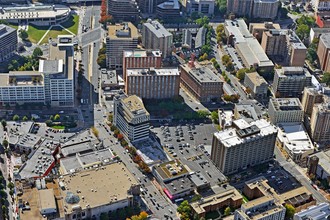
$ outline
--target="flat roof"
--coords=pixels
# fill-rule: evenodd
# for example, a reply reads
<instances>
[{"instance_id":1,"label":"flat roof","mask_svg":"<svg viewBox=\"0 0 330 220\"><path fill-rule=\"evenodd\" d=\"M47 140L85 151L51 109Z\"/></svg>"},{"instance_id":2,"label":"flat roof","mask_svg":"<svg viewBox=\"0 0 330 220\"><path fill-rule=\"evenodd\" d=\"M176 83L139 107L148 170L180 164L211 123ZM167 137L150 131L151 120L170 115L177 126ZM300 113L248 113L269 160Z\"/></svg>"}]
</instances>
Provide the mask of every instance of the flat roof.
<instances>
[{"instance_id":1,"label":"flat roof","mask_svg":"<svg viewBox=\"0 0 330 220\"><path fill-rule=\"evenodd\" d=\"M65 190L62 191L62 196L65 198L69 192L79 197L79 202L74 204L65 203L67 207L67 213L71 213L73 208L79 206L84 210L88 206L91 208L95 208L112 202L116 203L127 199L129 195L128 191L130 190L132 186L139 186L133 175L127 170L126 166L122 163L115 163L96 169L82 171L73 175L69 174L64 176L59 180L64 184ZM79 192L77 195L77 190Z\"/></svg>"},{"instance_id":2,"label":"flat roof","mask_svg":"<svg viewBox=\"0 0 330 220\"><path fill-rule=\"evenodd\" d=\"M319 163L318 163L320 167L328 173L330 173L330 152L329 150L327 151L321 151L314 154L310 155L310 157L315 156L319 158Z\"/></svg>"},{"instance_id":3,"label":"flat roof","mask_svg":"<svg viewBox=\"0 0 330 220\"><path fill-rule=\"evenodd\" d=\"M116 70L113 70L101 69L101 80L102 84L111 85L116 85L118 83L117 74Z\"/></svg>"},{"instance_id":4,"label":"flat roof","mask_svg":"<svg viewBox=\"0 0 330 220\"><path fill-rule=\"evenodd\" d=\"M143 26L145 26L147 28L158 38L172 36L172 34L161 24L156 20L151 20L144 23L143 22Z\"/></svg>"},{"instance_id":5,"label":"flat roof","mask_svg":"<svg viewBox=\"0 0 330 220\"><path fill-rule=\"evenodd\" d=\"M15 31L17 30L9 26L2 24L0 24L0 39L5 37L13 32L17 32ZM1 17L1 13L0 15Z\"/></svg>"},{"instance_id":6,"label":"flat roof","mask_svg":"<svg viewBox=\"0 0 330 220\"><path fill-rule=\"evenodd\" d=\"M182 176L178 178L164 184L166 188L172 196L173 195L179 194L188 190L192 191L194 188L194 186L192 182L189 178L185 176Z\"/></svg>"},{"instance_id":7,"label":"flat roof","mask_svg":"<svg viewBox=\"0 0 330 220\"><path fill-rule=\"evenodd\" d=\"M319 40L320 38L320 42L321 40L327 48L330 48L330 33L324 33L320 36Z\"/></svg>"},{"instance_id":8,"label":"flat roof","mask_svg":"<svg viewBox=\"0 0 330 220\"><path fill-rule=\"evenodd\" d=\"M239 129L231 128L221 131L214 133L214 135L225 147L229 147L237 145L245 142L247 138L264 136L278 132L276 127L272 125L264 119L260 119L249 123L250 126L254 126L259 129L259 132L254 132L250 134L252 135L245 136L245 135L241 137L238 133Z\"/></svg>"},{"instance_id":9,"label":"flat roof","mask_svg":"<svg viewBox=\"0 0 330 220\"><path fill-rule=\"evenodd\" d=\"M123 40L131 39L135 38L136 40L139 36L138 31L136 27L130 22L126 22L126 23L111 25L108 26L108 38L112 39L113 40L118 40L125 39Z\"/></svg>"},{"instance_id":10,"label":"flat roof","mask_svg":"<svg viewBox=\"0 0 330 220\"><path fill-rule=\"evenodd\" d=\"M189 175L190 180L196 185L196 187L204 186L205 185L210 183L205 177L202 173L196 173Z\"/></svg>"},{"instance_id":11,"label":"flat roof","mask_svg":"<svg viewBox=\"0 0 330 220\"><path fill-rule=\"evenodd\" d=\"M54 193L53 189L41 189L43 190L38 190L39 194L39 199L41 208L40 208L41 210L48 209L54 209L56 210L57 208L55 200Z\"/></svg>"},{"instance_id":12,"label":"flat roof","mask_svg":"<svg viewBox=\"0 0 330 220\"><path fill-rule=\"evenodd\" d=\"M155 75L160 76L165 76L169 75L178 76L180 75L178 68L147 68L141 69L135 68L133 69L127 69L127 76L151 76Z\"/></svg>"},{"instance_id":13,"label":"flat roof","mask_svg":"<svg viewBox=\"0 0 330 220\"><path fill-rule=\"evenodd\" d=\"M250 32L252 28L253 29L261 29L265 30L272 29L279 29L281 28L279 24L278 23L268 22L265 22L261 23L250 23L249 26Z\"/></svg>"},{"instance_id":14,"label":"flat roof","mask_svg":"<svg viewBox=\"0 0 330 220\"><path fill-rule=\"evenodd\" d=\"M276 111L291 111L302 110L302 106L299 99L297 98L271 98L270 101L273 105L275 107Z\"/></svg>"},{"instance_id":15,"label":"flat roof","mask_svg":"<svg viewBox=\"0 0 330 220\"><path fill-rule=\"evenodd\" d=\"M149 112L146 110L142 101L142 99L135 95L133 95L126 97L121 100L122 102L131 113L135 115L140 114L144 114L149 115Z\"/></svg>"},{"instance_id":16,"label":"flat roof","mask_svg":"<svg viewBox=\"0 0 330 220\"><path fill-rule=\"evenodd\" d=\"M246 75L245 76L249 78L253 83L255 86L268 85L265 79L256 72L251 72L253 73L246 73Z\"/></svg>"},{"instance_id":17,"label":"flat roof","mask_svg":"<svg viewBox=\"0 0 330 220\"><path fill-rule=\"evenodd\" d=\"M179 160L173 160L155 166L157 172L161 177L164 181L165 181L174 177L177 177L188 174L188 170L186 168Z\"/></svg>"},{"instance_id":18,"label":"flat roof","mask_svg":"<svg viewBox=\"0 0 330 220\"><path fill-rule=\"evenodd\" d=\"M307 209L300 211L302 212L295 213L294 218L299 220L306 219L326 219L329 217L330 213L330 208L328 203L321 203L320 204L313 206L307 208Z\"/></svg>"},{"instance_id":19,"label":"flat roof","mask_svg":"<svg viewBox=\"0 0 330 220\"><path fill-rule=\"evenodd\" d=\"M197 81L201 83L211 83L211 82L216 83L220 83L224 82L220 79L220 77L215 74L212 70L207 67L203 66L198 66L194 68L192 68L187 64L182 64L181 67Z\"/></svg>"},{"instance_id":20,"label":"flat roof","mask_svg":"<svg viewBox=\"0 0 330 220\"><path fill-rule=\"evenodd\" d=\"M125 50L123 51L124 57L146 57L150 56L157 57L161 57L162 53L160 50L146 50L136 49L134 50Z\"/></svg>"},{"instance_id":21,"label":"flat roof","mask_svg":"<svg viewBox=\"0 0 330 220\"><path fill-rule=\"evenodd\" d=\"M162 9L173 9L171 10L175 9L179 10L180 8L179 0L168 0L156 6Z\"/></svg>"}]
</instances>

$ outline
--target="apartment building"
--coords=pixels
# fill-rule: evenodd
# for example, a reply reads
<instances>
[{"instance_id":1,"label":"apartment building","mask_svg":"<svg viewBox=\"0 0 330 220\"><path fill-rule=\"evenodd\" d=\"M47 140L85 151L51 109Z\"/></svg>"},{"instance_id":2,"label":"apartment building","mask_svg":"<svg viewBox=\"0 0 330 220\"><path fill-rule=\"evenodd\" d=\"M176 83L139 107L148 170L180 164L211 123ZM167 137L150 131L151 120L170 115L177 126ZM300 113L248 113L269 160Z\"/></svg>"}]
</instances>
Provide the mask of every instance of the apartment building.
<instances>
[{"instance_id":1,"label":"apartment building","mask_svg":"<svg viewBox=\"0 0 330 220\"><path fill-rule=\"evenodd\" d=\"M114 125L117 126L124 136L128 138L131 142L147 139L149 138L149 127L150 115L144 106L142 100L138 96L134 95L130 96L126 96L125 94L119 94L114 97Z\"/></svg>"},{"instance_id":2,"label":"apartment building","mask_svg":"<svg viewBox=\"0 0 330 220\"><path fill-rule=\"evenodd\" d=\"M137 29L132 23L128 22L128 23L117 24L108 26L108 35L106 39L106 61L109 68L121 69L123 64L123 52L126 50L133 50L137 48L139 35Z\"/></svg>"},{"instance_id":3,"label":"apartment building","mask_svg":"<svg viewBox=\"0 0 330 220\"><path fill-rule=\"evenodd\" d=\"M275 71L273 83L272 88L274 93L276 97L301 97L303 91L305 87L311 87L312 85L312 76L306 68L300 67L293 67L289 66L291 67L283 67L280 69L275 69Z\"/></svg>"},{"instance_id":4,"label":"apartment building","mask_svg":"<svg viewBox=\"0 0 330 220\"><path fill-rule=\"evenodd\" d=\"M17 33L16 29L6 25L0 24L0 49L1 47L0 54L0 62L2 62L9 59L11 57L12 57L17 49L18 40L17 37Z\"/></svg>"},{"instance_id":5,"label":"apartment building","mask_svg":"<svg viewBox=\"0 0 330 220\"><path fill-rule=\"evenodd\" d=\"M252 13L253 1L254 0L230 0L232 1L227 1L227 13L233 13L238 16L245 16L250 17Z\"/></svg>"},{"instance_id":6,"label":"apartment building","mask_svg":"<svg viewBox=\"0 0 330 220\"><path fill-rule=\"evenodd\" d=\"M274 124L296 122L301 122L303 121L304 113L300 102L298 98L271 98L269 104L268 112L269 114L270 121Z\"/></svg>"},{"instance_id":7,"label":"apartment building","mask_svg":"<svg viewBox=\"0 0 330 220\"><path fill-rule=\"evenodd\" d=\"M165 58L171 55L173 43L173 35L165 29L163 25L162 25L157 21L156 20L152 21L151 20L143 24L141 34L142 32L142 42L143 46L147 49L160 50L162 53L162 57Z\"/></svg>"},{"instance_id":8,"label":"apartment building","mask_svg":"<svg viewBox=\"0 0 330 220\"><path fill-rule=\"evenodd\" d=\"M39 60L39 71L12 71L8 73L0 74L0 101L3 105L7 104L12 105L28 103L41 103L48 104L55 107L74 107L74 61L73 40L73 36L69 35L59 35L57 39L50 43L49 55L48 60Z\"/></svg>"},{"instance_id":9,"label":"apartment building","mask_svg":"<svg viewBox=\"0 0 330 220\"><path fill-rule=\"evenodd\" d=\"M126 83L125 88L125 93L129 95L136 95L143 99L168 99L175 98L179 96L180 79L180 74L178 68L151 68L147 69L127 69Z\"/></svg>"},{"instance_id":10,"label":"apartment building","mask_svg":"<svg viewBox=\"0 0 330 220\"><path fill-rule=\"evenodd\" d=\"M223 93L223 82L213 71L206 67L198 66L196 67L194 63L190 62L192 63L187 64L183 64L180 66L181 78L181 87L191 95L197 100L201 102L208 102L212 101L219 100Z\"/></svg>"},{"instance_id":11,"label":"apartment building","mask_svg":"<svg viewBox=\"0 0 330 220\"><path fill-rule=\"evenodd\" d=\"M242 119L240 119L233 122L234 127L221 131L217 132L213 135L211 157L212 160L222 173L226 175L237 172L241 169L267 162L272 160L277 132L276 127L272 125L264 119L257 120L249 123Z\"/></svg>"},{"instance_id":12,"label":"apartment building","mask_svg":"<svg viewBox=\"0 0 330 220\"><path fill-rule=\"evenodd\" d=\"M276 23L270 22L266 22L262 23L250 23L249 26L249 31L260 43L262 40L263 32L272 29L281 29L280 25Z\"/></svg>"},{"instance_id":13,"label":"apartment building","mask_svg":"<svg viewBox=\"0 0 330 220\"><path fill-rule=\"evenodd\" d=\"M139 10L137 6L137 2L134 0L109 0L108 3L108 14L111 15L116 22L129 22L127 21L133 22L137 20L139 15Z\"/></svg>"},{"instance_id":14,"label":"apartment building","mask_svg":"<svg viewBox=\"0 0 330 220\"><path fill-rule=\"evenodd\" d=\"M313 108L315 104L319 104L323 102L323 96L322 92L312 87L305 87L303 92L302 101L301 101L304 112L306 115L311 116L313 109Z\"/></svg>"},{"instance_id":15,"label":"apartment building","mask_svg":"<svg viewBox=\"0 0 330 220\"><path fill-rule=\"evenodd\" d=\"M168 0L164 2L158 5L157 4L156 13L157 18L161 19L164 21L172 21L181 17L181 8L179 0Z\"/></svg>"},{"instance_id":16,"label":"apartment building","mask_svg":"<svg viewBox=\"0 0 330 220\"><path fill-rule=\"evenodd\" d=\"M190 14L194 12L198 12L199 13L207 16L211 16L214 14L215 2L214 0L185 0L181 2L183 6L184 7L188 14Z\"/></svg>"},{"instance_id":17,"label":"apartment building","mask_svg":"<svg viewBox=\"0 0 330 220\"><path fill-rule=\"evenodd\" d=\"M310 122L311 138L316 142L320 142L322 143L330 141L330 108L328 103L322 103L324 104L320 104L314 105L312 113Z\"/></svg>"},{"instance_id":18,"label":"apartment building","mask_svg":"<svg viewBox=\"0 0 330 220\"><path fill-rule=\"evenodd\" d=\"M133 50L127 50L123 52L123 77L126 82L126 70L129 68L149 68L153 67L156 68L160 68L162 65L162 54L160 50L146 50L137 49Z\"/></svg>"},{"instance_id":19,"label":"apartment building","mask_svg":"<svg viewBox=\"0 0 330 220\"><path fill-rule=\"evenodd\" d=\"M319 42L317 50L317 54L319 59L321 70L325 72L330 72L330 64L329 60L330 60L329 56L330 50L330 33L326 33L328 34L322 34L319 39Z\"/></svg>"},{"instance_id":20,"label":"apartment building","mask_svg":"<svg viewBox=\"0 0 330 220\"><path fill-rule=\"evenodd\" d=\"M279 0L254 0L253 3L252 17L255 18L274 19L277 17L278 9L280 2Z\"/></svg>"},{"instance_id":21,"label":"apartment building","mask_svg":"<svg viewBox=\"0 0 330 220\"><path fill-rule=\"evenodd\" d=\"M245 76L244 81L244 85L251 90L251 93L254 98L257 99L261 100L267 98L268 86L268 84L265 79L256 72L251 72L253 73L246 73Z\"/></svg>"},{"instance_id":22,"label":"apartment building","mask_svg":"<svg viewBox=\"0 0 330 220\"><path fill-rule=\"evenodd\" d=\"M272 29L264 32L263 31L263 35L261 45L267 55L271 57L284 65L295 66L299 66L303 67L305 61L307 49L305 45L303 44L295 33L290 30L286 29Z\"/></svg>"}]
</instances>

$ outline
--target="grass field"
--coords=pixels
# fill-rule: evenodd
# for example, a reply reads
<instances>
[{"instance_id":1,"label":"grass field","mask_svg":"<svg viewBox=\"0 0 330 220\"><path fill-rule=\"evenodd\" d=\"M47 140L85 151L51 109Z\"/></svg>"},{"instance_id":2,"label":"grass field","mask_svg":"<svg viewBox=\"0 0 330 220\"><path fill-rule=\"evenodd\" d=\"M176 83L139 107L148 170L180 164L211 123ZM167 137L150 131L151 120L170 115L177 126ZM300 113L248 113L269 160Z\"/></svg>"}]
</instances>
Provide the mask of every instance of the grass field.
<instances>
[{"instance_id":1,"label":"grass field","mask_svg":"<svg viewBox=\"0 0 330 220\"><path fill-rule=\"evenodd\" d=\"M54 128L52 129L65 129L65 126L63 125L55 125L50 127Z\"/></svg>"},{"instance_id":2,"label":"grass field","mask_svg":"<svg viewBox=\"0 0 330 220\"><path fill-rule=\"evenodd\" d=\"M28 39L33 43L38 43L39 41L44 35L47 31L49 27L50 26L41 26L29 25L28 30L27 32L29 36Z\"/></svg>"},{"instance_id":3,"label":"grass field","mask_svg":"<svg viewBox=\"0 0 330 220\"><path fill-rule=\"evenodd\" d=\"M71 15L69 19L65 22L61 23L61 25L76 35L77 35L78 31L79 20L79 16L77 15Z\"/></svg>"},{"instance_id":4,"label":"grass field","mask_svg":"<svg viewBox=\"0 0 330 220\"><path fill-rule=\"evenodd\" d=\"M53 26L52 28L47 34L42 41L41 44L48 43L48 39L51 38L55 38L59 35L66 35L71 34L59 26Z\"/></svg>"}]
</instances>

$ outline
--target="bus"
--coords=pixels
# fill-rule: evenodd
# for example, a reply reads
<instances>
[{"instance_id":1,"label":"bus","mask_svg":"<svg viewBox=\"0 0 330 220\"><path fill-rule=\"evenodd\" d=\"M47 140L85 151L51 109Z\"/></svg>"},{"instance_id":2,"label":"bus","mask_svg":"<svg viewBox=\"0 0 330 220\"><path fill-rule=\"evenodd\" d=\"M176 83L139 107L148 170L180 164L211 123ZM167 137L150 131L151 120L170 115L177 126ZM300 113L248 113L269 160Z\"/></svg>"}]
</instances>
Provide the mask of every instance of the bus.
<instances>
[{"instance_id":1,"label":"bus","mask_svg":"<svg viewBox=\"0 0 330 220\"><path fill-rule=\"evenodd\" d=\"M181 203L184 199L183 198L180 198L173 201L176 203Z\"/></svg>"}]
</instances>

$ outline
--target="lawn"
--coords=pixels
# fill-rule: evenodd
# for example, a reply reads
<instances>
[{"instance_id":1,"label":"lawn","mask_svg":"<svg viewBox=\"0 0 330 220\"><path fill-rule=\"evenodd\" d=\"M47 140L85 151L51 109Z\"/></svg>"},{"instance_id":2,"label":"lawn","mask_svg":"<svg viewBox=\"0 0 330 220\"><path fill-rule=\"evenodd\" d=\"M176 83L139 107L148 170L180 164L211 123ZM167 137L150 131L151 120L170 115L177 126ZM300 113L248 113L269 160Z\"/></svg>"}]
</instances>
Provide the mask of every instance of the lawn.
<instances>
[{"instance_id":1,"label":"lawn","mask_svg":"<svg viewBox=\"0 0 330 220\"><path fill-rule=\"evenodd\" d=\"M58 35L69 35L71 34L59 26L53 26L52 28L47 34L42 41L41 44L48 43L48 39L51 38L57 38Z\"/></svg>"},{"instance_id":2,"label":"lawn","mask_svg":"<svg viewBox=\"0 0 330 220\"><path fill-rule=\"evenodd\" d=\"M76 35L77 35L79 22L79 16L77 15L71 15L69 19L65 22L61 23L62 26L69 30Z\"/></svg>"},{"instance_id":3,"label":"lawn","mask_svg":"<svg viewBox=\"0 0 330 220\"><path fill-rule=\"evenodd\" d=\"M44 35L47 31L49 27L50 26L41 26L29 25L28 30L27 32L29 37L27 38L33 43L38 43L39 41Z\"/></svg>"},{"instance_id":4,"label":"lawn","mask_svg":"<svg viewBox=\"0 0 330 220\"><path fill-rule=\"evenodd\" d=\"M65 126L63 125L55 125L51 126L53 129L65 129Z\"/></svg>"}]
</instances>

